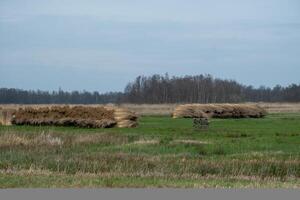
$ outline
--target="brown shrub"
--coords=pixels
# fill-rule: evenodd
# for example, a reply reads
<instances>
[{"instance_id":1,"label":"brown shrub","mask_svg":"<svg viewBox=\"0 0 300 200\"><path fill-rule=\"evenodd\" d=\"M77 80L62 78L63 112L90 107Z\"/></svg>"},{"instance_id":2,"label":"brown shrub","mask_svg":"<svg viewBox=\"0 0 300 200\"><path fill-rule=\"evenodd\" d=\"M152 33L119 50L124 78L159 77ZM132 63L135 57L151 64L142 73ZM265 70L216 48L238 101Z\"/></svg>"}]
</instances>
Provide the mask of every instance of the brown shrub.
<instances>
[{"instance_id":1,"label":"brown shrub","mask_svg":"<svg viewBox=\"0 0 300 200\"><path fill-rule=\"evenodd\" d=\"M243 118L247 117L258 118L263 117L266 115L266 111L260 107L255 105L239 104L188 104L184 105L181 105L176 108L173 114L173 118L178 118L182 117L187 118L205 118L209 117L218 118Z\"/></svg>"}]
</instances>

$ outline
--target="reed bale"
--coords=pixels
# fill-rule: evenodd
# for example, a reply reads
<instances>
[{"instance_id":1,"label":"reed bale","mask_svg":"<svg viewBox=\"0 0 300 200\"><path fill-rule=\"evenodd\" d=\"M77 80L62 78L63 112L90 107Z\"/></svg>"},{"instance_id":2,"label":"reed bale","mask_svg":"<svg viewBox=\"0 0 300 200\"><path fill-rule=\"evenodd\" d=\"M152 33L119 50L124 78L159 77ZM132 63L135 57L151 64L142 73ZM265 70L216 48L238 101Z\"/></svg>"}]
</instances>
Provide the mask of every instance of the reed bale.
<instances>
[{"instance_id":1,"label":"reed bale","mask_svg":"<svg viewBox=\"0 0 300 200\"><path fill-rule=\"evenodd\" d=\"M117 123L114 119L114 110L109 110L102 107L92 107L76 106L72 107L66 106L54 106L50 107L45 107L37 108L27 107L23 109L21 108L15 112L15 116L12 120L12 123L18 125L48 125L71 126L85 127L96 128L107 128L112 127Z\"/></svg>"},{"instance_id":2,"label":"reed bale","mask_svg":"<svg viewBox=\"0 0 300 200\"><path fill-rule=\"evenodd\" d=\"M13 115L14 109L1 109L0 112L0 125L4 125L7 126L12 125L11 122Z\"/></svg>"},{"instance_id":3,"label":"reed bale","mask_svg":"<svg viewBox=\"0 0 300 200\"><path fill-rule=\"evenodd\" d=\"M53 106L51 107L44 107L36 108L30 107L20 108L16 111L14 115L15 117L11 120L13 124L20 125L50 125L67 126L71 126L93 128L108 128L117 126L118 127L137 127L137 115L129 110L109 106L107 107L98 107L76 106L71 107L69 106Z\"/></svg>"},{"instance_id":4,"label":"reed bale","mask_svg":"<svg viewBox=\"0 0 300 200\"><path fill-rule=\"evenodd\" d=\"M123 108L116 108L114 111L114 119L115 119L117 123L117 127L123 128L128 127L126 128L135 127L138 125L137 121L138 117L135 113L130 111L130 110Z\"/></svg>"},{"instance_id":5,"label":"reed bale","mask_svg":"<svg viewBox=\"0 0 300 200\"><path fill-rule=\"evenodd\" d=\"M173 116L173 118L207 118L211 117L216 118L242 118L246 117L257 118L263 117L267 114L265 110L262 108L256 105L238 104L184 104L186 105L181 105L177 107L174 111Z\"/></svg>"},{"instance_id":6,"label":"reed bale","mask_svg":"<svg viewBox=\"0 0 300 200\"><path fill-rule=\"evenodd\" d=\"M208 117L207 112L206 114L203 110L197 109L196 110L195 105L191 104L187 104L185 105L181 105L176 108L173 114L173 118L181 118L179 117L188 118L206 118Z\"/></svg>"}]
</instances>

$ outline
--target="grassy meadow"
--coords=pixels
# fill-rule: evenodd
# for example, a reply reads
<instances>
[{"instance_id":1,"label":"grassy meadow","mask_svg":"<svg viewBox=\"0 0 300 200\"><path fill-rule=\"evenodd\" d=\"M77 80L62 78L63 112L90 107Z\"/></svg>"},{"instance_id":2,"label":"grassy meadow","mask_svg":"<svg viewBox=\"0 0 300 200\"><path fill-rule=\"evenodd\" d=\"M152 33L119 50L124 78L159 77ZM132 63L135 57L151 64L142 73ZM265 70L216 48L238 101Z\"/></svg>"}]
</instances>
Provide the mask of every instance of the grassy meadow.
<instances>
[{"instance_id":1,"label":"grassy meadow","mask_svg":"<svg viewBox=\"0 0 300 200\"><path fill-rule=\"evenodd\" d=\"M139 127L133 128L90 129L70 127L30 126L0 126L0 188L31 187L57 187L61 188L88 187L170 187L197 188L210 187L261 188L300 188L300 113L275 113L261 119L211 119L209 128L205 130L194 129L192 119L173 119L168 116L144 116L139 119Z\"/></svg>"}]
</instances>

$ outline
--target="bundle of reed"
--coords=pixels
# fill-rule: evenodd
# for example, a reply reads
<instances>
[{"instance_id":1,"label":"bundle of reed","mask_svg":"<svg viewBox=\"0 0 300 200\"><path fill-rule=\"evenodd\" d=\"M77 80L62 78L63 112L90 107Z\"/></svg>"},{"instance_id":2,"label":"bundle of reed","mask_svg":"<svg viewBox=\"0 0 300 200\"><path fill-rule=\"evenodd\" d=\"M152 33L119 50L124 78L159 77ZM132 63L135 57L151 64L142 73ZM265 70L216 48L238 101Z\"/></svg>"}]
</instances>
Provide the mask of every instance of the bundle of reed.
<instances>
[{"instance_id":1,"label":"bundle of reed","mask_svg":"<svg viewBox=\"0 0 300 200\"><path fill-rule=\"evenodd\" d=\"M31 107L21 108L12 113L10 120L11 124L22 125L46 125L69 126L85 127L94 128L108 128L117 126L118 127L137 127L137 117L134 113L127 110L114 107L107 107L101 106L97 107L79 106L69 107L71 106L53 106L51 107L45 107L35 108Z\"/></svg>"},{"instance_id":2,"label":"bundle of reed","mask_svg":"<svg viewBox=\"0 0 300 200\"><path fill-rule=\"evenodd\" d=\"M259 118L263 117L267 114L265 110L262 108L256 105L240 104L184 104L186 105L181 105L176 108L173 113L173 118L211 118L209 117L216 118L248 118L246 117L253 118Z\"/></svg>"}]
</instances>

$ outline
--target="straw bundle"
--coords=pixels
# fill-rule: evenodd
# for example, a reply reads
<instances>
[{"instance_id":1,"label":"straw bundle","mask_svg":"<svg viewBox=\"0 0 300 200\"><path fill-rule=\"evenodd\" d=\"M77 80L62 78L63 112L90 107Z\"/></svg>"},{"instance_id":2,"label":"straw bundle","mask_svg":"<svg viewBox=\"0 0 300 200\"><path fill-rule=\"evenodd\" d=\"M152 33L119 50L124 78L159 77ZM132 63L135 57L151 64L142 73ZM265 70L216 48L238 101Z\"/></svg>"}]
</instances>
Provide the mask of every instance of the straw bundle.
<instances>
[{"instance_id":1,"label":"straw bundle","mask_svg":"<svg viewBox=\"0 0 300 200\"><path fill-rule=\"evenodd\" d=\"M11 125L11 121L14 110L12 109L0 109L0 125Z\"/></svg>"},{"instance_id":2,"label":"straw bundle","mask_svg":"<svg viewBox=\"0 0 300 200\"><path fill-rule=\"evenodd\" d=\"M117 123L117 127L123 128L125 127L129 128L130 127L136 127L138 125L137 122L137 116L136 114L132 112L127 109L121 108L116 108L114 111L114 119L115 119Z\"/></svg>"},{"instance_id":3,"label":"straw bundle","mask_svg":"<svg viewBox=\"0 0 300 200\"><path fill-rule=\"evenodd\" d=\"M266 115L266 111L260 107L256 105L238 104L187 104L185 105L181 105L176 108L173 114L173 118L206 118L210 117L217 118L243 118L247 117L256 118L264 117Z\"/></svg>"},{"instance_id":4,"label":"straw bundle","mask_svg":"<svg viewBox=\"0 0 300 200\"><path fill-rule=\"evenodd\" d=\"M173 114L173 118L181 118L179 117L188 118L207 118L208 116L204 111L195 108L195 105L189 104L185 105L181 105L176 108Z\"/></svg>"},{"instance_id":5,"label":"straw bundle","mask_svg":"<svg viewBox=\"0 0 300 200\"><path fill-rule=\"evenodd\" d=\"M14 113L14 117L9 120L13 123L11 124L22 125L47 125L70 126L84 127L97 128L108 128L117 126L118 127L133 127L137 126L137 116L133 113L127 110L110 107L98 107L76 106L72 107L66 106L54 106L52 107L46 107L36 108L28 107L24 109L21 108Z\"/></svg>"}]
</instances>

